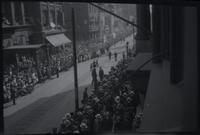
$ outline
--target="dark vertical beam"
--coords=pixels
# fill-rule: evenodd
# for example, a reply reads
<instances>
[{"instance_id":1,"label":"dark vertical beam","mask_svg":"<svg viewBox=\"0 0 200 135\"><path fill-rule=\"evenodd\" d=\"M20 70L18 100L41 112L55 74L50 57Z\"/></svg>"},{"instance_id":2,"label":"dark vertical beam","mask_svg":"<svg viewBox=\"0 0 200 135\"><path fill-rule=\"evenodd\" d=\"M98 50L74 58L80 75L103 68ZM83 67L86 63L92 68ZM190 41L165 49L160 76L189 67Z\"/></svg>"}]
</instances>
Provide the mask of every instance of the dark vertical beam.
<instances>
[{"instance_id":1,"label":"dark vertical beam","mask_svg":"<svg viewBox=\"0 0 200 135\"><path fill-rule=\"evenodd\" d=\"M48 1L47 3L47 8L48 16L47 20L49 24L47 25L50 25L50 19L51 21L50 16L51 18L50 13L50 5Z\"/></svg>"},{"instance_id":2,"label":"dark vertical beam","mask_svg":"<svg viewBox=\"0 0 200 135\"><path fill-rule=\"evenodd\" d=\"M21 7L22 19L23 24L26 24L25 19L24 4L24 2L21 2Z\"/></svg>"},{"instance_id":3,"label":"dark vertical beam","mask_svg":"<svg viewBox=\"0 0 200 135\"><path fill-rule=\"evenodd\" d=\"M160 31L161 29L160 33L161 31L160 38L160 43L161 49L160 47L160 52L163 54L161 58L164 59L168 59L169 61L169 6L163 5L162 5L160 7Z\"/></svg>"},{"instance_id":4,"label":"dark vertical beam","mask_svg":"<svg viewBox=\"0 0 200 135\"><path fill-rule=\"evenodd\" d=\"M161 52L161 28L160 30L161 26L161 22L160 22L161 20L160 15L161 17L160 10L160 5L152 5L152 31L153 35L152 33L153 37L153 56L154 56ZM160 63L161 61L161 57L155 57L157 58L153 59L153 63Z\"/></svg>"},{"instance_id":5,"label":"dark vertical beam","mask_svg":"<svg viewBox=\"0 0 200 135\"><path fill-rule=\"evenodd\" d=\"M198 59L198 90L200 87L200 82L199 84L200 78L200 70L199 72L200 66L200 46L198 45L197 51L198 57L197 55ZM197 15L198 21L197 19L197 24L200 24L200 7L198 7L197 10ZM199 105L200 101L200 93L198 93L198 113L199 115L200 113L200 109ZM198 133L200 130L200 118L199 120L200 116L198 115ZM200 28L198 25L197 28L198 26L198 31L197 35L200 35ZM200 44L200 38L198 38L197 44Z\"/></svg>"},{"instance_id":6,"label":"dark vertical beam","mask_svg":"<svg viewBox=\"0 0 200 135\"><path fill-rule=\"evenodd\" d=\"M137 25L141 25L139 26L142 27L144 29L145 29L150 32L151 31L150 28L150 8L148 4L137 4L136 8L137 18ZM149 34L151 33L144 32L140 29L137 29L137 32L136 39L141 40L148 40L150 35Z\"/></svg>"},{"instance_id":7,"label":"dark vertical beam","mask_svg":"<svg viewBox=\"0 0 200 135\"><path fill-rule=\"evenodd\" d=\"M164 18L164 22L163 22L165 25L163 27L164 30L163 37L165 40L163 40L164 48L163 46L163 51L162 51L164 54L164 58L168 60L169 60L169 42L170 44L169 39L169 35L170 37L169 32L169 6L165 6L164 9L164 15L163 13Z\"/></svg>"},{"instance_id":8,"label":"dark vertical beam","mask_svg":"<svg viewBox=\"0 0 200 135\"><path fill-rule=\"evenodd\" d=\"M184 18L183 23L184 21L184 26L183 39L182 37L184 48L184 82L183 89L181 89L182 98L183 102L183 126L182 131L191 132L198 132L199 130L198 126L199 114L198 110L199 106L199 101L198 103L199 97L199 93L198 84L199 86L198 74L197 74L199 69L198 66L198 59L199 59L198 55L199 55L198 51L199 43L198 44L199 37L198 32L199 34L199 24L198 20L199 20L198 14L197 7L184 7Z\"/></svg>"},{"instance_id":9,"label":"dark vertical beam","mask_svg":"<svg viewBox=\"0 0 200 135\"><path fill-rule=\"evenodd\" d=\"M55 24L57 27L57 4L54 5L55 18Z\"/></svg>"},{"instance_id":10,"label":"dark vertical beam","mask_svg":"<svg viewBox=\"0 0 200 135\"><path fill-rule=\"evenodd\" d=\"M183 9L183 7L172 7L171 10L171 18L172 16L171 23L171 53L170 62L171 62L170 66L171 70L170 71L171 73L170 77L171 83L173 83L175 84L181 81L182 81L183 77L183 47L184 41L183 43L184 26Z\"/></svg>"},{"instance_id":11,"label":"dark vertical beam","mask_svg":"<svg viewBox=\"0 0 200 135\"><path fill-rule=\"evenodd\" d=\"M2 89L0 92L0 134L4 135L2 134L4 134L4 113L3 109L4 109L3 105L4 101L4 94L3 96L4 91ZM0 54L1 58L0 56L1 61L1 65L2 65L0 68L1 71L3 71L3 64L6 64L4 63L5 61L4 62L5 57L5 53L3 53L3 46L2 44L1 47L0 46L1 50L2 53ZM2 84L3 87L3 78L4 80L3 76L3 72L0 72L0 77L3 77L0 79L0 83ZM3 38L2 34L1 36L1 40ZM4 56L4 60L3 58Z\"/></svg>"},{"instance_id":12,"label":"dark vertical beam","mask_svg":"<svg viewBox=\"0 0 200 135\"><path fill-rule=\"evenodd\" d=\"M13 2L9 3L11 4L11 9L12 21L12 25L15 25L16 24L15 13L15 3Z\"/></svg>"},{"instance_id":13,"label":"dark vertical beam","mask_svg":"<svg viewBox=\"0 0 200 135\"><path fill-rule=\"evenodd\" d=\"M77 68L77 61L76 46L76 41L75 26L75 21L74 8L72 8L72 22L73 36L73 56L74 70L74 80L75 94L75 109L78 110L79 108L78 93L78 83Z\"/></svg>"}]
</instances>

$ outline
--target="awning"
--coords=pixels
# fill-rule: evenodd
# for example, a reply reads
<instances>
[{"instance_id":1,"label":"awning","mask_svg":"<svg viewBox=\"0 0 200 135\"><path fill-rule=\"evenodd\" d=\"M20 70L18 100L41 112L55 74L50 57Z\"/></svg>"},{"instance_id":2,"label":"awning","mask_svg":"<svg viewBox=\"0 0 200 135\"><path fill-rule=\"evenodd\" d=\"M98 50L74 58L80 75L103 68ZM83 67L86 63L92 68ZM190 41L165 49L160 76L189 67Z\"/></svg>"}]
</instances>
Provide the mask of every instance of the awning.
<instances>
[{"instance_id":1,"label":"awning","mask_svg":"<svg viewBox=\"0 0 200 135\"><path fill-rule=\"evenodd\" d=\"M57 34L55 35L51 35L46 37L47 40L55 47L70 43L72 41L63 34Z\"/></svg>"},{"instance_id":2,"label":"awning","mask_svg":"<svg viewBox=\"0 0 200 135\"><path fill-rule=\"evenodd\" d=\"M34 45L19 45L11 46L3 49L6 50L14 50L27 49L37 49L43 46L43 44L38 44Z\"/></svg>"}]
</instances>

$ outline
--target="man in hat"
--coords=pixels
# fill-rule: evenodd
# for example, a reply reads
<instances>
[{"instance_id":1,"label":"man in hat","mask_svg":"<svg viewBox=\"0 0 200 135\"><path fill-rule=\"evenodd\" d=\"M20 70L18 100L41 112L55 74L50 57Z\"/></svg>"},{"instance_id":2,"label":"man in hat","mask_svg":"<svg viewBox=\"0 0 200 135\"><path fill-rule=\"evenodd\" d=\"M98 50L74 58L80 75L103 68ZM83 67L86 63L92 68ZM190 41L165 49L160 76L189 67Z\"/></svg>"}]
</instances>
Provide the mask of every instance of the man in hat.
<instances>
[{"instance_id":1,"label":"man in hat","mask_svg":"<svg viewBox=\"0 0 200 135\"><path fill-rule=\"evenodd\" d=\"M107 130L108 131L112 129L112 118L109 112L107 111L103 113L102 127L102 130Z\"/></svg>"},{"instance_id":2,"label":"man in hat","mask_svg":"<svg viewBox=\"0 0 200 135\"><path fill-rule=\"evenodd\" d=\"M88 96L87 90L89 89L87 88L86 87L83 93L83 98L82 103L85 104L87 100Z\"/></svg>"},{"instance_id":3,"label":"man in hat","mask_svg":"<svg viewBox=\"0 0 200 135\"><path fill-rule=\"evenodd\" d=\"M11 98L13 102L13 105L16 105L16 100L15 102L16 94L16 84L14 80L11 80L11 85L10 90L11 94Z\"/></svg>"},{"instance_id":4,"label":"man in hat","mask_svg":"<svg viewBox=\"0 0 200 135\"><path fill-rule=\"evenodd\" d=\"M100 66L99 65L98 60L97 58L96 60L95 64L96 62L96 67Z\"/></svg>"},{"instance_id":5,"label":"man in hat","mask_svg":"<svg viewBox=\"0 0 200 135\"><path fill-rule=\"evenodd\" d=\"M110 51L109 54L109 60L111 60L112 53Z\"/></svg>"},{"instance_id":6,"label":"man in hat","mask_svg":"<svg viewBox=\"0 0 200 135\"><path fill-rule=\"evenodd\" d=\"M99 75L100 81L102 81L104 76L104 72L101 66L99 69Z\"/></svg>"},{"instance_id":7,"label":"man in hat","mask_svg":"<svg viewBox=\"0 0 200 135\"><path fill-rule=\"evenodd\" d=\"M93 63L91 63L90 66L90 70L92 73L93 67Z\"/></svg>"},{"instance_id":8,"label":"man in hat","mask_svg":"<svg viewBox=\"0 0 200 135\"><path fill-rule=\"evenodd\" d=\"M102 127L101 123L102 125L102 118L101 114L96 114L95 117L95 121L94 119L95 123L95 132L97 132L101 130L101 125Z\"/></svg>"},{"instance_id":9,"label":"man in hat","mask_svg":"<svg viewBox=\"0 0 200 135\"><path fill-rule=\"evenodd\" d=\"M126 46L127 58L129 57L129 41L128 43L127 41Z\"/></svg>"},{"instance_id":10,"label":"man in hat","mask_svg":"<svg viewBox=\"0 0 200 135\"><path fill-rule=\"evenodd\" d=\"M88 131L88 127L86 123L82 122L80 125L81 133L87 133Z\"/></svg>"},{"instance_id":11,"label":"man in hat","mask_svg":"<svg viewBox=\"0 0 200 135\"><path fill-rule=\"evenodd\" d=\"M125 53L123 51L123 61L125 58Z\"/></svg>"},{"instance_id":12,"label":"man in hat","mask_svg":"<svg viewBox=\"0 0 200 135\"><path fill-rule=\"evenodd\" d=\"M57 78L59 78L60 66L60 61L58 59L58 62L56 64L56 72Z\"/></svg>"},{"instance_id":13,"label":"man in hat","mask_svg":"<svg viewBox=\"0 0 200 135\"><path fill-rule=\"evenodd\" d=\"M97 90L97 77L96 68L93 68L92 73L92 83L94 87L95 90Z\"/></svg>"}]
</instances>

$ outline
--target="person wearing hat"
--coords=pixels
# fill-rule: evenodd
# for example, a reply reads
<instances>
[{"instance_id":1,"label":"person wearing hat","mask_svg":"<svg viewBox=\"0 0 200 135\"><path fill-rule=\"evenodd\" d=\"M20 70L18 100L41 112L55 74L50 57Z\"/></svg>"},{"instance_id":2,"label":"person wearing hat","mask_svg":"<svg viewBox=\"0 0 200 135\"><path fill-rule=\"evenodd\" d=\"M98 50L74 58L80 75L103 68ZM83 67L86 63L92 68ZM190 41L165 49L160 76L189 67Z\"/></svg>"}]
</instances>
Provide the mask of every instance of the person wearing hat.
<instances>
[{"instance_id":1,"label":"person wearing hat","mask_svg":"<svg viewBox=\"0 0 200 135\"><path fill-rule=\"evenodd\" d=\"M88 93L87 92L88 88L85 88L84 92L83 93L83 98L82 102L84 105L87 101L88 97Z\"/></svg>"},{"instance_id":2,"label":"person wearing hat","mask_svg":"<svg viewBox=\"0 0 200 135\"><path fill-rule=\"evenodd\" d=\"M82 122L80 125L81 134L82 133L87 133L88 131L88 127L86 123Z\"/></svg>"},{"instance_id":3,"label":"person wearing hat","mask_svg":"<svg viewBox=\"0 0 200 135\"><path fill-rule=\"evenodd\" d=\"M102 123L102 130L105 131L110 131L112 128L112 119L111 114L107 111L106 110L103 114Z\"/></svg>"},{"instance_id":4,"label":"person wearing hat","mask_svg":"<svg viewBox=\"0 0 200 135\"><path fill-rule=\"evenodd\" d=\"M125 53L123 51L123 61L125 58Z\"/></svg>"},{"instance_id":5,"label":"person wearing hat","mask_svg":"<svg viewBox=\"0 0 200 135\"><path fill-rule=\"evenodd\" d=\"M97 89L97 75L96 70L97 69L93 68L92 73L92 83L96 92Z\"/></svg>"},{"instance_id":6,"label":"person wearing hat","mask_svg":"<svg viewBox=\"0 0 200 135\"><path fill-rule=\"evenodd\" d=\"M117 53L115 52L114 54L115 58L115 63L117 60Z\"/></svg>"},{"instance_id":7,"label":"person wearing hat","mask_svg":"<svg viewBox=\"0 0 200 135\"><path fill-rule=\"evenodd\" d=\"M104 76L104 72L102 68L103 67L99 67L99 75L100 81L102 81Z\"/></svg>"},{"instance_id":8,"label":"person wearing hat","mask_svg":"<svg viewBox=\"0 0 200 135\"><path fill-rule=\"evenodd\" d=\"M96 62L96 67L99 67L98 59L96 59L95 64Z\"/></svg>"},{"instance_id":9,"label":"person wearing hat","mask_svg":"<svg viewBox=\"0 0 200 135\"><path fill-rule=\"evenodd\" d=\"M72 133L71 126L71 122L70 121L65 119L65 117L63 117L62 120L60 127L60 132L65 134L66 133Z\"/></svg>"},{"instance_id":10,"label":"person wearing hat","mask_svg":"<svg viewBox=\"0 0 200 135\"><path fill-rule=\"evenodd\" d=\"M92 72L93 68L93 63L91 63L90 66L90 72Z\"/></svg>"},{"instance_id":11,"label":"person wearing hat","mask_svg":"<svg viewBox=\"0 0 200 135\"><path fill-rule=\"evenodd\" d=\"M95 132L97 132L101 130L102 122L102 118L101 114L96 114L95 117L94 124L95 122L94 126Z\"/></svg>"},{"instance_id":12,"label":"person wearing hat","mask_svg":"<svg viewBox=\"0 0 200 135\"><path fill-rule=\"evenodd\" d=\"M14 80L12 80L11 83L10 91L11 93L11 98L13 102L13 105L16 105L16 100L15 102L16 94L16 85Z\"/></svg>"},{"instance_id":13,"label":"person wearing hat","mask_svg":"<svg viewBox=\"0 0 200 135\"><path fill-rule=\"evenodd\" d=\"M109 54L109 60L111 60L112 53L110 51Z\"/></svg>"}]
</instances>

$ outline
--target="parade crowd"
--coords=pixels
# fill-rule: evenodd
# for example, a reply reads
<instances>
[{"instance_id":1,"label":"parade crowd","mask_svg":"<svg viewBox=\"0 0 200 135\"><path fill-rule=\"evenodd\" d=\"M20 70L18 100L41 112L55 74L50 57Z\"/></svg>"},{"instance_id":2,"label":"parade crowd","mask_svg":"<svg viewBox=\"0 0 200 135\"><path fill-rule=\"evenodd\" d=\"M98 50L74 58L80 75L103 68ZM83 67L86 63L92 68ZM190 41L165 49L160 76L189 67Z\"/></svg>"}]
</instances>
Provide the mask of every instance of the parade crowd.
<instances>
[{"instance_id":1,"label":"parade crowd","mask_svg":"<svg viewBox=\"0 0 200 135\"><path fill-rule=\"evenodd\" d=\"M24 96L31 93L33 91L34 87L38 82L38 77L36 69L34 68L35 62L32 58L28 58L24 56L21 56L22 60L19 60L18 65L19 66L12 64L6 67L4 71L3 91L4 93L4 103L6 103L12 100L14 105L16 104L15 99L21 96Z\"/></svg>"},{"instance_id":2,"label":"parade crowd","mask_svg":"<svg viewBox=\"0 0 200 135\"><path fill-rule=\"evenodd\" d=\"M46 80L51 78L51 76L56 74L58 78L59 76L59 72L65 70L66 70L72 66L72 56L66 55L66 51L64 54L64 52L56 55L51 55L50 63L47 62L47 60L38 63L38 66L36 65L36 61L34 61L33 57L23 56L19 56L16 64L11 64L4 67L4 78L3 83L4 99L4 103L8 103L8 102L12 101L14 106L16 103L16 98L24 96L31 93L33 91L36 84L44 82Z\"/></svg>"},{"instance_id":3,"label":"parade crowd","mask_svg":"<svg viewBox=\"0 0 200 135\"><path fill-rule=\"evenodd\" d=\"M68 134L69 133L83 133L85 134L90 133L109 132L115 132L122 131L133 130L138 128L140 124L142 113L137 114L137 106L140 104L138 91L134 89L134 87L128 78L125 71L130 60L129 58L119 61L116 67L112 67L108 75L103 75L103 78L100 79L100 81L97 81L97 86L92 89L89 95L86 87L83 93L82 106L74 112L64 114L66 115L62 119L62 121L58 131L55 127L53 130L54 133ZM93 67L93 71L95 72L95 67ZM99 73L100 75L100 70ZM94 82L94 77L93 80Z\"/></svg>"},{"instance_id":4,"label":"parade crowd","mask_svg":"<svg viewBox=\"0 0 200 135\"><path fill-rule=\"evenodd\" d=\"M12 101L14 106L16 103L16 98L24 96L31 93L33 91L36 84L45 82L46 80L51 78L55 74L58 78L59 76L59 72L63 71L67 71L69 68L73 66L73 60L72 53L69 52L69 50L63 50L56 54L54 54L50 55L49 63L47 60L41 61L38 63L30 56L18 56L17 59L17 63L15 64L4 65L4 76L3 85L4 99L4 103L8 103L8 102ZM86 60L90 58L84 58L78 62L81 62Z\"/></svg>"}]
</instances>

